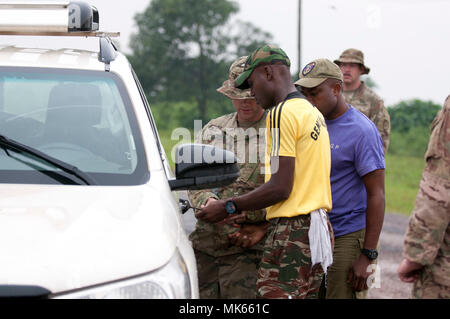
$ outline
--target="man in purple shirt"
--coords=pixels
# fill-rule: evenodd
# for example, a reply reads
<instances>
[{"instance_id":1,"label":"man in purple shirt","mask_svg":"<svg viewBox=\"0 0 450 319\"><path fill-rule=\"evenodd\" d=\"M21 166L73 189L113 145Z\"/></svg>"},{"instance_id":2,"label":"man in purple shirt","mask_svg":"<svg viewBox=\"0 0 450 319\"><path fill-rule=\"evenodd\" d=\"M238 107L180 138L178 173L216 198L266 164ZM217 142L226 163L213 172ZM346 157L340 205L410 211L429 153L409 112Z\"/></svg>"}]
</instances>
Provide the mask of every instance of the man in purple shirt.
<instances>
[{"instance_id":1,"label":"man in purple shirt","mask_svg":"<svg viewBox=\"0 0 450 319\"><path fill-rule=\"evenodd\" d=\"M376 261L378 254L376 250L383 222L385 206L384 175L385 164L382 140L375 125L365 115L346 103L342 95L342 86L343 76L338 66L327 59L317 59L304 67L300 74L300 78L295 84L300 87L301 91L310 102L319 109L324 116L330 137L331 155L331 177L330 175L333 208L329 215L335 236L335 243L333 255L333 264L329 267L326 279L326 298L366 298L368 288L368 281L375 267L369 266Z\"/></svg>"}]
</instances>

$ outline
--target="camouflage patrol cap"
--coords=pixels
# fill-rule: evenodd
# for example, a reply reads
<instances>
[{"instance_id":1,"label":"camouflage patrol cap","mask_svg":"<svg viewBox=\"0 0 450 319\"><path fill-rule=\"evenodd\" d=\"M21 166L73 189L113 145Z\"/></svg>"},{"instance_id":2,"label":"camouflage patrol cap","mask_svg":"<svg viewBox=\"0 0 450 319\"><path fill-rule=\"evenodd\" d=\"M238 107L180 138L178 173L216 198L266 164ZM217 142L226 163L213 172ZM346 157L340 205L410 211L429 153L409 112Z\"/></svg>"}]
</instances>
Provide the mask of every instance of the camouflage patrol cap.
<instances>
[{"instance_id":1,"label":"camouflage patrol cap","mask_svg":"<svg viewBox=\"0 0 450 319\"><path fill-rule=\"evenodd\" d=\"M238 58L234 61L230 67L229 71L228 80L224 81L222 86L216 90L223 94L231 99L254 99L251 94L249 89L243 90L234 87L234 81L244 70L245 63L247 59L247 56L243 56Z\"/></svg>"},{"instance_id":2,"label":"camouflage patrol cap","mask_svg":"<svg viewBox=\"0 0 450 319\"><path fill-rule=\"evenodd\" d=\"M311 88L319 86L323 82L328 79L335 79L343 81L343 76L339 66L327 59L320 58L322 59L317 59L307 64L302 70L299 74L300 79L296 82L294 84L302 87Z\"/></svg>"},{"instance_id":3,"label":"camouflage patrol cap","mask_svg":"<svg viewBox=\"0 0 450 319\"><path fill-rule=\"evenodd\" d=\"M369 74L370 70L370 68L364 65L364 55L362 51L352 48L351 48L344 51L337 60L333 61L338 65L340 65L340 63L356 63L362 65L363 69L363 73L361 74Z\"/></svg>"},{"instance_id":4,"label":"camouflage patrol cap","mask_svg":"<svg viewBox=\"0 0 450 319\"><path fill-rule=\"evenodd\" d=\"M278 46L267 44L257 49L247 58L244 71L240 76L236 78L235 83L235 88L245 89L249 88L248 81L247 81L254 69L260 65L267 64L272 64L276 62L281 62L290 68L290 61L286 53L280 48Z\"/></svg>"}]
</instances>

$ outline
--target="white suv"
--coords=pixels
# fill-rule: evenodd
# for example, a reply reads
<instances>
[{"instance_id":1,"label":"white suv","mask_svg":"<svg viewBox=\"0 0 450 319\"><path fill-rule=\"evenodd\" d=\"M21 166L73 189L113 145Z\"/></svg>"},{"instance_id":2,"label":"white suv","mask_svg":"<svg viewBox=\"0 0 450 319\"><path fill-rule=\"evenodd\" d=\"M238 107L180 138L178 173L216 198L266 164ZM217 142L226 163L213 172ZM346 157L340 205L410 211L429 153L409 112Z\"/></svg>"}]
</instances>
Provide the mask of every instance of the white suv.
<instances>
[{"instance_id":1,"label":"white suv","mask_svg":"<svg viewBox=\"0 0 450 319\"><path fill-rule=\"evenodd\" d=\"M235 158L228 153L198 145L186 145L178 149L179 158L174 179L158 136L149 105L129 62L114 46L108 37L116 35L98 32L98 11L85 3L62 1L1 1L0 6L0 34L38 36L57 42L60 36L73 37L74 47L59 50L15 46L0 46L0 243L0 296L60 298L199 298L195 257L183 227L175 190L216 186L232 182L238 174ZM77 44L86 37L98 37L100 51L96 52L77 49ZM213 159L190 160L196 151L215 155Z\"/></svg>"}]
</instances>

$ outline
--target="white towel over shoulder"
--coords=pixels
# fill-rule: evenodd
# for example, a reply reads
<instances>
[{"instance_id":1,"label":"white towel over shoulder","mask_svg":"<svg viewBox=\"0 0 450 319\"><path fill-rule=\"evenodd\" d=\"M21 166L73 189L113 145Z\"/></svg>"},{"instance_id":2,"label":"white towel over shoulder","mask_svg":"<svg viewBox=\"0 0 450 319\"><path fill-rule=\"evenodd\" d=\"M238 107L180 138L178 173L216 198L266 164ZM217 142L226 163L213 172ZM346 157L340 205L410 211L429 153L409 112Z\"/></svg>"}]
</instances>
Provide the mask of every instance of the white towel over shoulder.
<instances>
[{"instance_id":1,"label":"white towel over shoulder","mask_svg":"<svg viewBox=\"0 0 450 319\"><path fill-rule=\"evenodd\" d=\"M310 246L312 266L320 262L325 273L327 273L327 269L333 262L331 243L330 235L327 222L327 217L326 213L323 209L319 209L310 213L311 217L311 221L310 228L308 234Z\"/></svg>"}]
</instances>

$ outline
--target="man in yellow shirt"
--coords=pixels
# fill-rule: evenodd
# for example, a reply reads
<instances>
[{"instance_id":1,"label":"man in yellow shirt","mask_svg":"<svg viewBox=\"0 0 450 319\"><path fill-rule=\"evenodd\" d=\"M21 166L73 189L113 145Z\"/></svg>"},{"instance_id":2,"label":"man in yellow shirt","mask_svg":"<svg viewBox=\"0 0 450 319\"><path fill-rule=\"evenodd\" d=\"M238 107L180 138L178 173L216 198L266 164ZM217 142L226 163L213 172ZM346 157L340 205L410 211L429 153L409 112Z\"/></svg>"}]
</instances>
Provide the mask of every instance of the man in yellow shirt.
<instances>
[{"instance_id":1,"label":"man in yellow shirt","mask_svg":"<svg viewBox=\"0 0 450 319\"><path fill-rule=\"evenodd\" d=\"M323 274L330 262L332 231L326 212L330 211L332 207L330 181L330 148L328 132L322 114L297 91L291 80L289 68L291 63L283 50L275 46L266 45L254 51L247 60L244 71L235 81L235 86L240 89L251 88L251 92L261 106L266 109L271 109L267 117L266 144L267 142L265 183L249 193L228 199L211 202L195 215L198 219L212 223L220 223L237 213L267 207L267 218L270 222L271 230L265 243L263 257L258 273L257 292L259 297L268 298L317 298ZM319 255L324 258L316 260Z\"/></svg>"}]
</instances>

